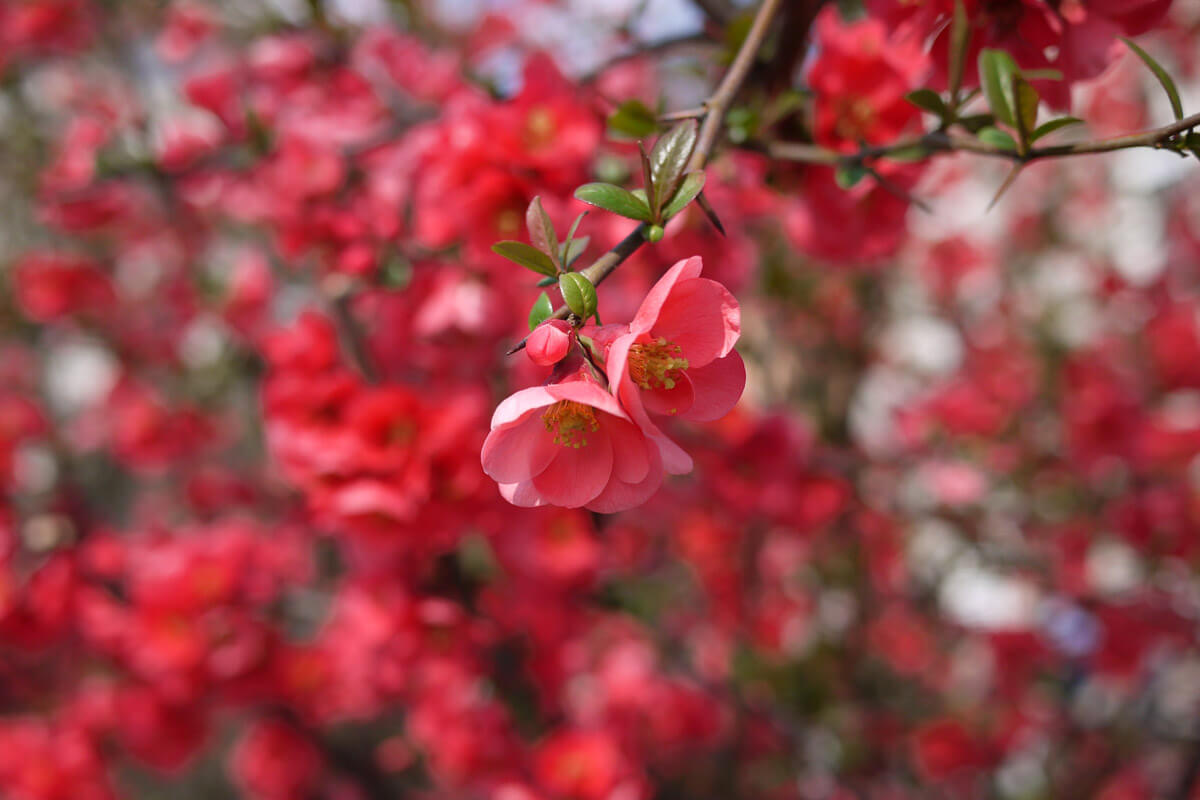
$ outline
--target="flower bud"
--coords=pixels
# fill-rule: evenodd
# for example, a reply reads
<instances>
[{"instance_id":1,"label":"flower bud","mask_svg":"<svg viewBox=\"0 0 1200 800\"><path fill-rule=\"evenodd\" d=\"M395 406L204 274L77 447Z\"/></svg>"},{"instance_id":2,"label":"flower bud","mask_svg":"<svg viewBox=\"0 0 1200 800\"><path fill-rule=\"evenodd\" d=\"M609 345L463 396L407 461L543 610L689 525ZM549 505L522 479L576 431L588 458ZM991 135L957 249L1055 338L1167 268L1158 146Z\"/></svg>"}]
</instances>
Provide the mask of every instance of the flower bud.
<instances>
[{"instance_id":1,"label":"flower bud","mask_svg":"<svg viewBox=\"0 0 1200 800\"><path fill-rule=\"evenodd\" d=\"M534 363L544 366L553 365L565 357L570 347L573 331L570 325L563 320L553 319L545 322L532 331L526 341L526 351L529 357Z\"/></svg>"},{"instance_id":2,"label":"flower bud","mask_svg":"<svg viewBox=\"0 0 1200 800\"><path fill-rule=\"evenodd\" d=\"M650 243L658 243L663 237L665 232L663 226L655 224L649 227L646 237Z\"/></svg>"}]
</instances>

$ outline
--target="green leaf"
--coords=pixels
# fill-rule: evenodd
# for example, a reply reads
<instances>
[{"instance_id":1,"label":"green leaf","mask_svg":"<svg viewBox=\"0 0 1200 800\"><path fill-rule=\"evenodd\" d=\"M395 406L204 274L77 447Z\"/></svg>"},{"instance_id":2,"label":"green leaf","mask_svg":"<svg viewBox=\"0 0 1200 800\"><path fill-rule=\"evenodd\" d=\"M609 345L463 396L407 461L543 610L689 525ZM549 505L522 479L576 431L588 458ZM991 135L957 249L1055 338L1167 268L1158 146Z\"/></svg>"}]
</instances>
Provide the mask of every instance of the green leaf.
<instances>
[{"instance_id":1,"label":"green leaf","mask_svg":"<svg viewBox=\"0 0 1200 800\"><path fill-rule=\"evenodd\" d=\"M553 306L546 292L543 291L531 307L528 318L528 328L531 331L553 315Z\"/></svg>"},{"instance_id":2,"label":"green leaf","mask_svg":"<svg viewBox=\"0 0 1200 800\"><path fill-rule=\"evenodd\" d=\"M1017 144L1008 133L996 127L985 127L978 132L977 136L980 141L984 143L1003 150L1017 150Z\"/></svg>"},{"instance_id":3,"label":"green leaf","mask_svg":"<svg viewBox=\"0 0 1200 800\"><path fill-rule=\"evenodd\" d=\"M835 171L835 181L840 188L847 190L854 186L868 175L868 171L860 165L841 165Z\"/></svg>"},{"instance_id":4,"label":"green leaf","mask_svg":"<svg viewBox=\"0 0 1200 800\"><path fill-rule=\"evenodd\" d=\"M1017 126L1010 101L1013 75L1019 74L1019 69L1010 55L1000 50L986 48L980 51L978 62L981 84L990 108L997 120L1013 127Z\"/></svg>"},{"instance_id":5,"label":"green leaf","mask_svg":"<svg viewBox=\"0 0 1200 800\"><path fill-rule=\"evenodd\" d=\"M569 242L573 240L575 236L579 226L588 213L585 211L576 217L569 229L566 241Z\"/></svg>"},{"instance_id":6,"label":"green leaf","mask_svg":"<svg viewBox=\"0 0 1200 800\"><path fill-rule=\"evenodd\" d=\"M595 288L589 279L580 273L568 272L559 276L559 287L565 303L574 314L584 320L596 313L597 299Z\"/></svg>"},{"instance_id":7,"label":"green leaf","mask_svg":"<svg viewBox=\"0 0 1200 800\"><path fill-rule=\"evenodd\" d=\"M557 237L552 221L542 205L539 197L535 196L528 206L526 216L526 222L532 244L539 250L549 256L553 260L557 259L559 249Z\"/></svg>"},{"instance_id":8,"label":"green leaf","mask_svg":"<svg viewBox=\"0 0 1200 800\"><path fill-rule=\"evenodd\" d=\"M928 157L931 151L925 145L918 143L913 143L908 145L900 147L895 147L889 150L884 157L890 160L900 162L916 162L921 161Z\"/></svg>"},{"instance_id":9,"label":"green leaf","mask_svg":"<svg viewBox=\"0 0 1200 800\"><path fill-rule=\"evenodd\" d=\"M698 131L698 123L694 120L686 120L674 126L656 142L650 153L649 157L655 189L654 196L659 200L654 210L658 211L667 198L673 197L695 147Z\"/></svg>"},{"instance_id":10,"label":"green leaf","mask_svg":"<svg viewBox=\"0 0 1200 800\"><path fill-rule=\"evenodd\" d=\"M664 220L672 218L681 211L699 195L705 184L705 173L701 171L693 171L685 175L675 195L666 206L663 213Z\"/></svg>"},{"instance_id":11,"label":"green leaf","mask_svg":"<svg viewBox=\"0 0 1200 800\"><path fill-rule=\"evenodd\" d=\"M497 254L533 271L546 276L555 276L558 272L557 267L548 255L528 244L516 241L502 241L493 245L491 249Z\"/></svg>"},{"instance_id":12,"label":"green leaf","mask_svg":"<svg viewBox=\"0 0 1200 800\"><path fill-rule=\"evenodd\" d=\"M975 133L986 127L994 125L996 120L993 114L977 114L959 118L958 123L970 132Z\"/></svg>"},{"instance_id":13,"label":"green leaf","mask_svg":"<svg viewBox=\"0 0 1200 800\"><path fill-rule=\"evenodd\" d=\"M570 269L571 265L585 252L590 242L590 237L586 236L578 239L572 239L563 245L563 264L566 269Z\"/></svg>"},{"instance_id":14,"label":"green leaf","mask_svg":"<svg viewBox=\"0 0 1200 800\"><path fill-rule=\"evenodd\" d=\"M589 183L578 188L575 193L575 197L584 202L628 218L647 222L653 218L647 203L632 193L612 184L600 183Z\"/></svg>"},{"instance_id":15,"label":"green leaf","mask_svg":"<svg viewBox=\"0 0 1200 800\"><path fill-rule=\"evenodd\" d=\"M557 275L553 276L545 277L538 281L536 285L537 287L541 288L557 284Z\"/></svg>"},{"instance_id":16,"label":"green leaf","mask_svg":"<svg viewBox=\"0 0 1200 800\"><path fill-rule=\"evenodd\" d=\"M638 141L638 148L643 177L643 190L646 197L647 206L651 209L652 216L657 219L660 206L658 202L659 191L653 173L649 157L642 142Z\"/></svg>"},{"instance_id":17,"label":"green leaf","mask_svg":"<svg viewBox=\"0 0 1200 800\"><path fill-rule=\"evenodd\" d=\"M1178 90L1174 81L1164 68L1144 50L1130 39L1125 37L1121 37L1124 42L1146 65L1153 73L1167 94L1171 104L1176 120L1182 120L1184 116L1181 99Z\"/></svg>"},{"instance_id":18,"label":"green leaf","mask_svg":"<svg viewBox=\"0 0 1200 800\"><path fill-rule=\"evenodd\" d=\"M1195 157L1200 161L1200 133L1194 132L1190 132L1184 140L1185 147L1190 150Z\"/></svg>"},{"instance_id":19,"label":"green leaf","mask_svg":"<svg viewBox=\"0 0 1200 800\"><path fill-rule=\"evenodd\" d=\"M961 88L965 63L970 41L970 24L963 0L955 0L954 13L950 28L950 44L948 70L949 81L948 86L951 102L957 104L959 100L958 95Z\"/></svg>"},{"instance_id":20,"label":"green leaf","mask_svg":"<svg viewBox=\"0 0 1200 800\"><path fill-rule=\"evenodd\" d=\"M1027 80L1038 80L1059 81L1063 80L1063 72L1053 69L1035 69L1033 70L1022 70L1021 75Z\"/></svg>"},{"instance_id":21,"label":"green leaf","mask_svg":"<svg viewBox=\"0 0 1200 800\"><path fill-rule=\"evenodd\" d=\"M1018 74L1012 77L1013 104L1016 127L1022 142L1026 144L1029 140L1029 134L1036 128L1037 112L1040 99L1038 93L1022 75Z\"/></svg>"},{"instance_id":22,"label":"green leaf","mask_svg":"<svg viewBox=\"0 0 1200 800\"><path fill-rule=\"evenodd\" d=\"M1035 129L1030 136L1030 141L1033 142L1060 129L1068 126L1082 123L1084 121L1075 117L1068 116L1047 121Z\"/></svg>"},{"instance_id":23,"label":"green leaf","mask_svg":"<svg viewBox=\"0 0 1200 800\"><path fill-rule=\"evenodd\" d=\"M609 117L607 123L609 132L615 134L621 134L630 138L641 138L653 135L658 129L657 118L653 111L640 101L635 99L624 101Z\"/></svg>"},{"instance_id":24,"label":"green leaf","mask_svg":"<svg viewBox=\"0 0 1200 800\"><path fill-rule=\"evenodd\" d=\"M910 103L943 119L947 117L949 110L943 98L936 92L927 88L922 88L907 93L905 97Z\"/></svg>"}]
</instances>

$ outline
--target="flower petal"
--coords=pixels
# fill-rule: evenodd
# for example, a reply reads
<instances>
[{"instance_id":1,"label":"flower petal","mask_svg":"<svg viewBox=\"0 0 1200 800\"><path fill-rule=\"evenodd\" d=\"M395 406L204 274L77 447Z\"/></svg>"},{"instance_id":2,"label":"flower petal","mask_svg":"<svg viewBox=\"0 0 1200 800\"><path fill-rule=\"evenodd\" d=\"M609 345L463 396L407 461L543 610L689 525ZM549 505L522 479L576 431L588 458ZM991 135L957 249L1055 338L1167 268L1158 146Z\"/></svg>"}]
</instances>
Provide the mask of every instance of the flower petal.
<instances>
[{"instance_id":1,"label":"flower petal","mask_svg":"<svg viewBox=\"0 0 1200 800\"><path fill-rule=\"evenodd\" d=\"M521 507L538 507L546 504L542 497L533 486L531 481L524 481L519 483L503 484L497 484L501 495L511 504Z\"/></svg>"},{"instance_id":2,"label":"flower petal","mask_svg":"<svg viewBox=\"0 0 1200 800\"><path fill-rule=\"evenodd\" d=\"M704 366L714 359L729 354L740 335L740 310L736 299L719 283L706 279L692 279L678 283L662 307L650 332L651 337L662 337L679 346L692 368Z\"/></svg>"},{"instance_id":3,"label":"flower petal","mask_svg":"<svg viewBox=\"0 0 1200 800\"><path fill-rule=\"evenodd\" d=\"M616 478L625 483L638 483L645 479L650 464L650 452L657 449L633 423L620 420L607 420L606 428L610 436L613 453L613 473Z\"/></svg>"},{"instance_id":4,"label":"flower petal","mask_svg":"<svg viewBox=\"0 0 1200 800\"><path fill-rule=\"evenodd\" d=\"M744 362L735 349L725 357L716 359L703 367L688 370L686 376L690 379L694 394L693 404L686 412L680 412L680 416L689 420L703 422L719 419L729 412L737 403L745 389L746 377Z\"/></svg>"},{"instance_id":5,"label":"flower petal","mask_svg":"<svg viewBox=\"0 0 1200 800\"><path fill-rule=\"evenodd\" d=\"M641 401L639 388L626 375L621 378L620 385L621 399L630 416L643 433L654 443L660 454L666 471L671 474L687 474L693 469L693 462L690 456L678 445L667 437L649 418Z\"/></svg>"},{"instance_id":6,"label":"flower petal","mask_svg":"<svg viewBox=\"0 0 1200 800\"><path fill-rule=\"evenodd\" d=\"M648 448L649 463L645 477L637 483L629 483L621 480L615 473L612 479L602 492L586 506L589 510L601 513L614 513L639 506L647 500L658 490L662 483L664 471L661 457L654 446Z\"/></svg>"},{"instance_id":7,"label":"flower petal","mask_svg":"<svg viewBox=\"0 0 1200 800\"><path fill-rule=\"evenodd\" d=\"M583 506L601 493L611 478L613 467L613 454L611 441L602 428L595 436L589 438L589 445L578 448L559 446L559 453L547 468L532 479L533 486L549 504L571 508Z\"/></svg>"},{"instance_id":8,"label":"flower petal","mask_svg":"<svg viewBox=\"0 0 1200 800\"><path fill-rule=\"evenodd\" d=\"M551 405L558 399L551 394L546 386L536 386L527 388L516 392L503 400L496 409L491 420L491 428L496 428L517 421L530 410Z\"/></svg>"},{"instance_id":9,"label":"flower petal","mask_svg":"<svg viewBox=\"0 0 1200 800\"><path fill-rule=\"evenodd\" d=\"M662 388L642 389L641 396L644 407L649 413L666 416L683 416L692 408L694 401L694 391L688 376L692 370L687 370L675 383L674 388L670 389Z\"/></svg>"},{"instance_id":10,"label":"flower petal","mask_svg":"<svg viewBox=\"0 0 1200 800\"><path fill-rule=\"evenodd\" d=\"M698 255L678 262L669 269L648 292L629 327L632 333L643 333L649 331L654 325L661 309L678 282L698 277L702 270L702 260Z\"/></svg>"},{"instance_id":11,"label":"flower petal","mask_svg":"<svg viewBox=\"0 0 1200 800\"><path fill-rule=\"evenodd\" d=\"M481 461L484 472L499 483L516 483L530 479L544 470L558 454L560 446L554 443L552 435L544 427L536 409L527 412L519 421L491 430L482 446Z\"/></svg>"}]
</instances>

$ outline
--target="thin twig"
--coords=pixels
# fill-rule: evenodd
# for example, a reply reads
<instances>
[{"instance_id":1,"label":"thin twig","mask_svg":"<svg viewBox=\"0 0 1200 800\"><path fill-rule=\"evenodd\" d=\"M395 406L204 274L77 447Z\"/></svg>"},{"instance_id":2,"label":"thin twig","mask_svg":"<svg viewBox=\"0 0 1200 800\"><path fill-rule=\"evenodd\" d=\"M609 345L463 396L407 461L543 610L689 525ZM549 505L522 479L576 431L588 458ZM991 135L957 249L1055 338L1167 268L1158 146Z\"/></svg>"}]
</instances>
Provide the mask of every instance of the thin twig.
<instances>
[{"instance_id":1,"label":"thin twig","mask_svg":"<svg viewBox=\"0 0 1200 800\"><path fill-rule=\"evenodd\" d=\"M368 383L376 383L380 382L380 375L369 352L364 331L353 316L351 287L348 282L344 285L327 279L325 288L330 304L336 327L344 349L357 370Z\"/></svg>"},{"instance_id":2,"label":"thin twig","mask_svg":"<svg viewBox=\"0 0 1200 800\"><path fill-rule=\"evenodd\" d=\"M694 33L681 36L645 43L639 43L629 49L614 56L580 76L577 80L580 85L588 85L594 82L608 70L615 66L638 57L659 54L676 48L703 45L715 45L720 44L703 33Z\"/></svg>"},{"instance_id":3,"label":"thin twig","mask_svg":"<svg viewBox=\"0 0 1200 800\"><path fill-rule=\"evenodd\" d=\"M699 132L696 146L687 169L691 171L703 169L711 153L723 124L725 115L747 76L766 38L767 33L782 4L782 0L763 0L742 45L721 82L705 105L707 111Z\"/></svg>"},{"instance_id":4,"label":"thin twig","mask_svg":"<svg viewBox=\"0 0 1200 800\"><path fill-rule=\"evenodd\" d=\"M706 15L712 21L722 26L727 24L733 20L737 13L737 8L728 0L692 0Z\"/></svg>"},{"instance_id":5,"label":"thin twig","mask_svg":"<svg viewBox=\"0 0 1200 800\"><path fill-rule=\"evenodd\" d=\"M703 121L687 171L703 168L715 144L727 111L746 78L757 54L764 42L772 21L780 7L782 0L765 0L758 9L750 29L731 65L713 94L704 105ZM646 240L647 225L641 224L611 250L580 272L595 285L599 285L621 264L640 248ZM571 313L565 305L556 309L551 318L566 319ZM509 356L518 352L526 346L527 336L507 352Z\"/></svg>"},{"instance_id":6,"label":"thin twig","mask_svg":"<svg viewBox=\"0 0 1200 800\"><path fill-rule=\"evenodd\" d=\"M988 144L972 136L944 131L935 131L920 137L882 146L866 147L852 153L843 153L813 144L790 142L770 142L761 148L772 158L814 164L834 166L854 166L889 157L897 153L927 150L929 155L952 152L967 152L1019 162L1027 162L1041 159L1103 153L1140 147L1161 148L1174 136L1200 126L1200 114L1196 114L1165 126L1114 138L1030 149L1026 154Z\"/></svg>"}]
</instances>

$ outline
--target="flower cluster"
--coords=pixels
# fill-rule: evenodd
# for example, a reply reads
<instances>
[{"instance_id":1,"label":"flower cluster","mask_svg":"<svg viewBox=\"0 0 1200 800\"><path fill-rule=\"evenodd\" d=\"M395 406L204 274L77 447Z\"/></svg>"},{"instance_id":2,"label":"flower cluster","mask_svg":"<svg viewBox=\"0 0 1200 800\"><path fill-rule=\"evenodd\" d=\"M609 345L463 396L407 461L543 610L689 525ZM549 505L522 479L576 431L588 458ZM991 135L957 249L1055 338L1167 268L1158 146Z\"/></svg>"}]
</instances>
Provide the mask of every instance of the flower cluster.
<instances>
[{"instance_id":1,"label":"flower cluster","mask_svg":"<svg viewBox=\"0 0 1200 800\"><path fill-rule=\"evenodd\" d=\"M537 363L557 362L556 375L548 385L520 390L497 407L481 454L484 471L498 482L504 497L517 506L555 505L611 513L641 505L660 487L665 473L682 474L692 471L692 459L660 430L650 415L705 421L722 418L739 400L745 384L745 367L734 347L740 334L740 310L736 301L720 283L701 277L702 259L697 256L675 264L649 292L630 323L583 330L588 341L570 362L572 334L563 325L548 321L531 334L530 357Z\"/></svg>"}]
</instances>

